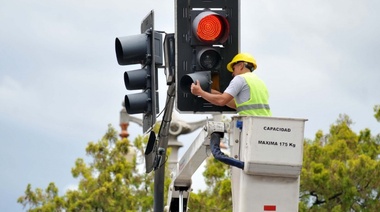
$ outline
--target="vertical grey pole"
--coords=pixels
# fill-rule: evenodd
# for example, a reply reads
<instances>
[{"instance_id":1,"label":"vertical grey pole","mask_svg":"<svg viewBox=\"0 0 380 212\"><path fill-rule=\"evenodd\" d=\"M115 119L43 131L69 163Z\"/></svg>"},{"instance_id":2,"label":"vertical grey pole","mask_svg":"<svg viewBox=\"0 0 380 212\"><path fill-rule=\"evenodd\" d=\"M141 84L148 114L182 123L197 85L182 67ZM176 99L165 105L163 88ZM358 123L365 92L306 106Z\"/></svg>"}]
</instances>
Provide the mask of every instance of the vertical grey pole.
<instances>
[{"instance_id":1,"label":"vertical grey pole","mask_svg":"<svg viewBox=\"0 0 380 212\"><path fill-rule=\"evenodd\" d=\"M167 93L167 98L165 107L165 111L158 135L158 149L162 148L164 151L162 157L161 163L158 168L155 172L154 181L154 212L164 212L164 194L165 170L166 152L168 144L169 131L172 114L174 105L175 95L175 82L169 86Z\"/></svg>"},{"instance_id":2,"label":"vertical grey pole","mask_svg":"<svg viewBox=\"0 0 380 212\"><path fill-rule=\"evenodd\" d=\"M164 208L164 184L165 172L165 168L163 164L162 166L158 168L155 172L154 183L154 212L163 212ZM164 153L163 156L164 159L166 154L166 153Z\"/></svg>"},{"instance_id":3,"label":"vertical grey pole","mask_svg":"<svg viewBox=\"0 0 380 212\"><path fill-rule=\"evenodd\" d=\"M184 191L180 190L179 197L179 212L183 212L183 192Z\"/></svg>"}]
</instances>

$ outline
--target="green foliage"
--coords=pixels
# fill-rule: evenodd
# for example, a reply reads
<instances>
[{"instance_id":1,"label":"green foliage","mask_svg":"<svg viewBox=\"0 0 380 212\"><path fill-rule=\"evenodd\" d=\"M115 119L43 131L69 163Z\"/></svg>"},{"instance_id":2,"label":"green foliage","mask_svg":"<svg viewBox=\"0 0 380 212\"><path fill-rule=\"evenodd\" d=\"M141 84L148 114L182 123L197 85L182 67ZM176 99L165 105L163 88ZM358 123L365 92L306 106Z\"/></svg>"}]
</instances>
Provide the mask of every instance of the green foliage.
<instances>
[{"instance_id":1,"label":"green foliage","mask_svg":"<svg viewBox=\"0 0 380 212\"><path fill-rule=\"evenodd\" d=\"M24 207L29 204L31 209L28 211L35 212L43 212L60 211L64 209L64 199L58 196L58 189L55 185L54 183L50 183L47 188L43 190L39 188L34 191L33 192L30 184L28 184L28 185L24 196L18 198L18 202L22 204Z\"/></svg>"},{"instance_id":2,"label":"green foliage","mask_svg":"<svg viewBox=\"0 0 380 212\"><path fill-rule=\"evenodd\" d=\"M228 212L232 211L231 181L230 180L231 174L229 166L225 164L218 161L212 157L207 159L206 165L206 169L203 174L207 187L207 189L203 191L198 191L198 193L191 193L190 197L190 201L188 206L190 211L204 211L217 212L221 211L224 212Z\"/></svg>"},{"instance_id":3,"label":"green foliage","mask_svg":"<svg viewBox=\"0 0 380 212\"><path fill-rule=\"evenodd\" d=\"M380 207L380 135L372 136L370 129L364 129L358 134L352 131L351 126L353 122L347 115L340 115L336 122L330 126L329 134L325 134L321 131L316 132L314 140L304 140L304 159L301 174L299 211L337 212L344 211L377 211ZM37 188L33 191L30 183L26 189L24 195L17 199L30 212L61 211L152 211L153 205L153 174L141 174L138 168L138 158L142 156L146 146L147 139L140 136L136 138L132 147L127 139L118 140L116 131L109 125L107 132L99 142L89 142L85 152L93 159L89 164L79 157L75 162L75 166L71 170L73 177L80 180L77 190L69 190L62 196L58 195L58 188L51 182L46 189ZM191 193L188 205L191 211L217 211L228 212L232 211L231 181L230 167L218 161L211 157L207 159L206 169L203 173L207 187L205 190ZM380 122L380 104L374 107L376 119ZM166 174L165 189L170 183L170 179ZM133 149L137 152L131 155Z\"/></svg>"},{"instance_id":4,"label":"green foliage","mask_svg":"<svg viewBox=\"0 0 380 212\"><path fill-rule=\"evenodd\" d=\"M378 137L373 137L369 129L362 130L358 135L351 130L350 126L352 122L347 115L341 115L335 124L331 125L329 134L323 135L322 131L318 131L314 141L307 141L304 145L304 158L301 176L301 186L300 190L301 196L300 211L374 211L380 207L380 150Z\"/></svg>"},{"instance_id":5,"label":"green foliage","mask_svg":"<svg viewBox=\"0 0 380 212\"><path fill-rule=\"evenodd\" d=\"M117 133L113 127L109 126L107 131L101 140L97 142L89 142L86 151L87 155L91 157L92 161L88 164L81 158L77 159L74 166L71 171L74 178L80 179L78 188L74 190L69 190L62 196L58 196L58 188L52 183L44 190L38 188L32 191L32 185L28 185L24 196L18 197L18 202L30 211L96 211L100 212L105 211L115 212L124 211L151 211L153 207L153 178L152 174L141 174L138 170L137 156L142 156L147 140L140 136L135 139L134 146L136 146L137 154L131 155L133 148L127 139L117 140Z\"/></svg>"},{"instance_id":6,"label":"green foliage","mask_svg":"<svg viewBox=\"0 0 380 212\"><path fill-rule=\"evenodd\" d=\"M375 105L374 108L374 112L375 112L374 116L379 123L380 121L380 105Z\"/></svg>"}]
</instances>

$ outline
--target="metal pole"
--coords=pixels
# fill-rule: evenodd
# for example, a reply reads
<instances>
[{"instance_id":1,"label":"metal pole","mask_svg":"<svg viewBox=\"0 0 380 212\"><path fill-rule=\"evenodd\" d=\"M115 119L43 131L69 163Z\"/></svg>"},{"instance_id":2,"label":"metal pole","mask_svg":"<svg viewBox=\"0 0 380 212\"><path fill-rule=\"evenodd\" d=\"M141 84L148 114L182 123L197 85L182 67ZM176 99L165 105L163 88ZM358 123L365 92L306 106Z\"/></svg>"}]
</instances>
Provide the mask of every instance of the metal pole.
<instances>
[{"instance_id":1,"label":"metal pole","mask_svg":"<svg viewBox=\"0 0 380 212\"><path fill-rule=\"evenodd\" d=\"M180 190L179 195L179 212L183 212L183 190Z\"/></svg>"},{"instance_id":2,"label":"metal pole","mask_svg":"<svg viewBox=\"0 0 380 212\"><path fill-rule=\"evenodd\" d=\"M169 87L167 93L167 99L165 107L165 112L163 118L158 135L158 149L162 148L164 151L162 155L162 164L159 164L159 168L155 171L154 182L154 212L164 212L164 190L165 172L165 168L164 164L166 160L166 151L168 144L169 131L172 114L174 106L175 94L175 83L172 83Z\"/></svg>"}]
</instances>

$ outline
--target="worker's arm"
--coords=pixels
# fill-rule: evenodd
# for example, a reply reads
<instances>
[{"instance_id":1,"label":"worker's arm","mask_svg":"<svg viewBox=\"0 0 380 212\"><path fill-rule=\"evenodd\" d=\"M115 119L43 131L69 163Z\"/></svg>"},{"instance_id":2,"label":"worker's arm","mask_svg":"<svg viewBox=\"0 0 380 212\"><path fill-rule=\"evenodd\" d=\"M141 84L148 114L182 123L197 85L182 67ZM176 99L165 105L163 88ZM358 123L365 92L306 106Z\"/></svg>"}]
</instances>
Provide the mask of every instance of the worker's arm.
<instances>
[{"instance_id":1,"label":"worker's arm","mask_svg":"<svg viewBox=\"0 0 380 212\"><path fill-rule=\"evenodd\" d=\"M233 98L231 101L226 104L227 106L231 108L236 109L236 104ZM222 93L216 90L212 89L211 88L211 93L214 94L220 94L221 96Z\"/></svg>"},{"instance_id":2,"label":"worker's arm","mask_svg":"<svg viewBox=\"0 0 380 212\"><path fill-rule=\"evenodd\" d=\"M233 96L227 93L221 93L215 90L212 90L211 93L209 93L203 90L200 86L200 84L198 80L197 79L196 85L194 82L191 86L191 91L194 95L202 97L202 98L211 103L218 106L223 106L227 105L229 107L236 109L236 107L235 103L233 99Z\"/></svg>"}]
</instances>

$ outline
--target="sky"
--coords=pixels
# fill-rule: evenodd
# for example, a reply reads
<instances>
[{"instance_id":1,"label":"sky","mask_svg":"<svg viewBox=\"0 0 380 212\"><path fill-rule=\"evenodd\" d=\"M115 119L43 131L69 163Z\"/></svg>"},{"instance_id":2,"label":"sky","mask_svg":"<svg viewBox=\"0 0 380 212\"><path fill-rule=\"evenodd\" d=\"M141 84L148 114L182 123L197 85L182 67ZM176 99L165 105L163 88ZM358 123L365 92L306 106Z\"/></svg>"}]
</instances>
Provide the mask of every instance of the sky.
<instances>
[{"instance_id":1,"label":"sky","mask_svg":"<svg viewBox=\"0 0 380 212\"><path fill-rule=\"evenodd\" d=\"M46 188L49 182L55 182L61 192L76 185L78 181L72 177L70 171L76 159L86 157L85 148L88 142L97 141L105 134L109 123L119 131L119 114L126 91L123 80L123 73L132 67L117 65L114 43L115 37L139 34L141 21L153 9L155 14L155 26L157 30L173 33L175 29L174 10L174 0L140 0L138 4L130 1L112 0L17 0L3 1L0 8L0 129L0 211L25 211L16 201L24 192L29 182L34 188ZM347 114L355 123L351 126L356 133L368 127L374 135L380 133L380 124L374 118L373 106L380 103L380 1L374 0L351 1L283 0L241 0L241 51L251 53L259 64L256 73L266 82L270 95L270 105L274 116L309 119L305 125L305 138L313 139L318 130L328 133L329 128L341 114ZM166 85L164 71L159 70L160 106L162 110L166 97ZM184 145L180 152L180 156L200 131L178 137ZM180 114L179 119L194 121L205 119L209 114L200 115ZM132 123L129 128L131 140L143 132L141 127ZM203 183L195 183L195 188Z\"/></svg>"}]
</instances>

